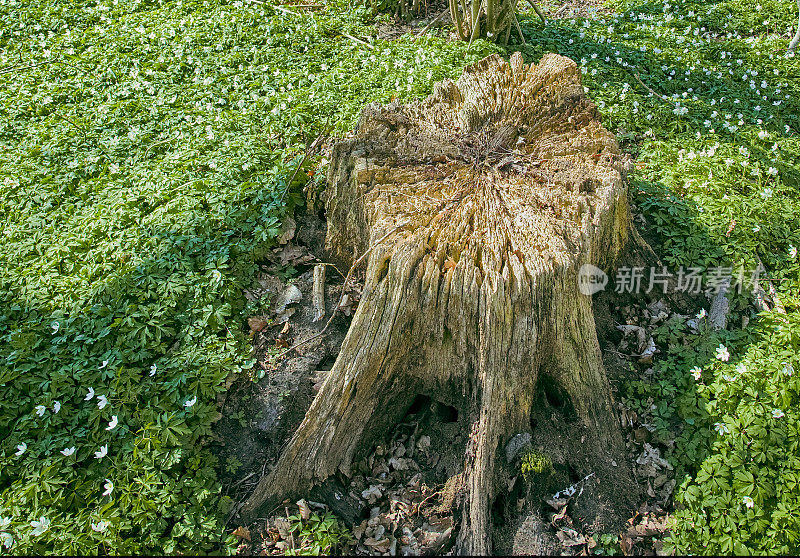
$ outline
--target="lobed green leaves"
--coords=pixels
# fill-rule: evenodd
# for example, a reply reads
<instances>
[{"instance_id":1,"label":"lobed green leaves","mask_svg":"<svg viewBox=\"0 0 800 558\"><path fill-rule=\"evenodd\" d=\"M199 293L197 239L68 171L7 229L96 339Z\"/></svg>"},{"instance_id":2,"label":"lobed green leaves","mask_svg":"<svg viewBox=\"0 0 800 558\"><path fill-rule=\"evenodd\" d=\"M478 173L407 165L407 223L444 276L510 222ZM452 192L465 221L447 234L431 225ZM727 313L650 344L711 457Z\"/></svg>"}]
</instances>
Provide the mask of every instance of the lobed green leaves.
<instances>
[{"instance_id":1,"label":"lobed green leaves","mask_svg":"<svg viewBox=\"0 0 800 558\"><path fill-rule=\"evenodd\" d=\"M223 526L231 500L222 497L209 441L218 414L215 401L227 377L251 366L250 346L242 333L245 300L241 290L253 281L256 265L280 233L282 219L298 202L302 179L286 184L300 160L303 145L330 124L338 132L349 130L365 102L426 95L435 79L458 76L463 66L494 48L482 42L468 54L465 45L433 39L374 42L373 50L342 35L367 35L363 11L335 5L316 13L288 14L261 2L61 0L37 4L0 0L0 305L0 547L0 551L43 554L224 552L234 547Z\"/></svg>"}]
</instances>

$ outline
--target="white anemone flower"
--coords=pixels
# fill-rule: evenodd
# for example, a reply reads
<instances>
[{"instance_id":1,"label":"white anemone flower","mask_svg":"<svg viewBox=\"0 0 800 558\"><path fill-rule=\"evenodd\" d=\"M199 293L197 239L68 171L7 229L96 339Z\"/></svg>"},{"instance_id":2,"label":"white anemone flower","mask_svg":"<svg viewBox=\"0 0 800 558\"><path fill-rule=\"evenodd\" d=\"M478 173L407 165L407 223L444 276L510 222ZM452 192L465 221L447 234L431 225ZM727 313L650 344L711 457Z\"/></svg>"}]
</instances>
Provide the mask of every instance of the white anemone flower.
<instances>
[{"instance_id":1,"label":"white anemone flower","mask_svg":"<svg viewBox=\"0 0 800 558\"><path fill-rule=\"evenodd\" d=\"M728 350L724 345L720 344L716 351L716 358L721 361L727 362L730 358L730 354Z\"/></svg>"},{"instance_id":2,"label":"white anemone flower","mask_svg":"<svg viewBox=\"0 0 800 558\"><path fill-rule=\"evenodd\" d=\"M40 535L49 529L50 525L50 520L44 517L40 517L38 521L35 520L30 522L31 527L33 527L32 535L36 536Z\"/></svg>"},{"instance_id":3,"label":"white anemone flower","mask_svg":"<svg viewBox=\"0 0 800 558\"><path fill-rule=\"evenodd\" d=\"M793 260L797 258L798 250L795 246L791 245L789 248L788 253L791 259L793 259Z\"/></svg>"},{"instance_id":4,"label":"white anemone flower","mask_svg":"<svg viewBox=\"0 0 800 558\"><path fill-rule=\"evenodd\" d=\"M703 308L696 316L697 319L703 319L707 314L706 310Z\"/></svg>"},{"instance_id":5,"label":"white anemone flower","mask_svg":"<svg viewBox=\"0 0 800 558\"><path fill-rule=\"evenodd\" d=\"M42 416L43 416L46 411L46 407L43 405L37 405L36 408L36 414L41 417Z\"/></svg>"},{"instance_id":6,"label":"white anemone flower","mask_svg":"<svg viewBox=\"0 0 800 558\"><path fill-rule=\"evenodd\" d=\"M100 365L98 369L102 369L106 367L107 366L109 362L108 360L104 360L101 365Z\"/></svg>"},{"instance_id":7,"label":"white anemone flower","mask_svg":"<svg viewBox=\"0 0 800 558\"><path fill-rule=\"evenodd\" d=\"M106 428L107 431L113 430L118 424L118 420L117 415L113 415L111 420Z\"/></svg>"},{"instance_id":8,"label":"white anemone flower","mask_svg":"<svg viewBox=\"0 0 800 558\"><path fill-rule=\"evenodd\" d=\"M107 404L108 403L107 399L105 395L99 395L97 398L97 402L98 408L102 410Z\"/></svg>"},{"instance_id":9,"label":"white anemone flower","mask_svg":"<svg viewBox=\"0 0 800 558\"><path fill-rule=\"evenodd\" d=\"M157 366L156 364L152 364L150 368L149 376L151 377L155 375L157 371Z\"/></svg>"},{"instance_id":10,"label":"white anemone flower","mask_svg":"<svg viewBox=\"0 0 800 558\"><path fill-rule=\"evenodd\" d=\"M96 451L94 454L95 459L100 459L104 458L107 454L107 448L108 450L107 444L100 447L99 451Z\"/></svg>"},{"instance_id":11,"label":"white anemone flower","mask_svg":"<svg viewBox=\"0 0 800 558\"><path fill-rule=\"evenodd\" d=\"M114 488L113 484L110 480L106 478L105 480L106 482L104 485L105 490L102 495L107 496L111 494Z\"/></svg>"},{"instance_id":12,"label":"white anemone flower","mask_svg":"<svg viewBox=\"0 0 800 558\"><path fill-rule=\"evenodd\" d=\"M196 403L197 399L197 396L195 396L191 399L186 401L184 404L185 407L188 408L192 407Z\"/></svg>"},{"instance_id":13,"label":"white anemone flower","mask_svg":"<svg viewBox=\"0 0 800 558\"><path fill-rule=\"evenodd\" d=\"M91 528L96 532L102 533L103 532L107 529L108 525L109 524L105 521L102 520L97 523L91 523Z\"/></svg>"},{"instance_id":14,"label":"white anemone flower","mask_svg":"<svg viewBox=\"0 0 800 558\"><path fill-rule=\"evenodd\" d=\"M63 449L60 453L61 453L65 456L70 456L74 454L76 450L75 446L72 447Z\"/></svg>"},{"instance_id":15,"label":"white anemone flower","mask_svg":"<svg viewBox=\"0 0 800 558\"><path fill-rule=\"evenodd\" d=\"M60 323L56 321L51 324L51 326L53 334L57 333L59 331L60 327Z\"/></svg>"},{"instance_id":16,"label":"white anemone flower","mask_svg":"<svg viewBox=\"0 0 800 558\"><path fill-rule=\"evenodd\" d=\"M753 508L754 506L754 502L752 498L748 496L744 496L746 497L743 497L742 502L747 508Z\"/></svg>"},{"instance_id":17,"label":"white anemone flower","mask_svg":"<svg viewBox=\"0 0 800 558\"><path fill-rule=\"evenodd\" d=\"M53 404L53 411L56 415L60 410L61 408L61 404L59 401L55 401Z\"/></svg>"},{"instance_id":18,"label":"white anemone flower","mask_svg":"<svg viewBox=\"0 0 800 558\"><path fill-rule=\"evenodd\" d=\"M84 399L84 401L88 401L92 399L94 397L95 393L93 388L89 386L87 394Z\"/></svg>"},{"instance_id":19,"label":"white anemone flower","mask_svg":"<svg viewBox=\"0 0 800 558\"><path fill-rule=\"evenodd\" d=\"M20 456L24 454L27 449L27 445L24 441L16 446L17 450L17 452L15 452L15 456L19 457Z\"/></svg>"},{"instance_id":20,"label":"white anemone flower","mask_svg":"<svg viewBox=\"0 0 800 558\"><path fill-rule=\"evenodd\" d=\"M783 418L785 415L783 411L779 409L776 408L772 410L772 416L777 419L779 418Z\"/></svg>"},{"instance_id":21,"label":"white anemone flower","mask_svg":"<svg viewBox=\"0 0 800 558\"><path fill-rule=\"evenodd\" d=\"M6 549L10 549L14 544L14 540L13 536L9 533L5 532L0 532L0 542Z\"/></svg>"},{"instance_id":22,"label":"white anemone flower","mask_svg":"<svg viewBox=\"0 0 800 558\"><path fill-rule=\"evenodd\" d=\"M691 373L695 380L695 381L699 381L701 379L702 375L702 370L700 367L696 366L690 370Z\"/></svg>"}]
</instances>

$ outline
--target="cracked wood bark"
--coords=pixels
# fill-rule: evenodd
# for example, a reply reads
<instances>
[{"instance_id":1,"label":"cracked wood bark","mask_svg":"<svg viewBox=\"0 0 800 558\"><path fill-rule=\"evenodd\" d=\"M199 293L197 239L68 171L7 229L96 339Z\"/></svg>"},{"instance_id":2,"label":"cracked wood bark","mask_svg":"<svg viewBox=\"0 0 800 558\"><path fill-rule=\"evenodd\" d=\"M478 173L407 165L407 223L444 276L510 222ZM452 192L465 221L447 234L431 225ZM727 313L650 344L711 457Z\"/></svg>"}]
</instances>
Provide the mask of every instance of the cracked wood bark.
<instances>
[{"instance_id":1,"label":"cracked wood bark","mask_svg":"<svg viewBox=\"0 0 800 558\"><path fill-rule=\"evenodd\" d=\"M329 173L327 246L333 257L350 263L370 248L363 295L336 363L280 459L242 508L244 518L288 495L300 495L331 475L351 475L351 466L400 421L416 396L422 393L458 409L458 420L471 435L464 451L458 506L460 527L455 550L473 555L490 553L491 506L512 474L502 449L515 434L531 431L537 383L545 379L564 393L576 417L563 448L581 474L595 472L610 505L634 485L625 469L622 441L597 340L590 297L578 292L578 271L582 264L609 265L628 238L630 222L620 151L613 135L601 126L597 109L584 94L575 62L557 55L546 55L538 65L525 66L517 52L508 64L495 54L467 68L459 80L437 83L430 98L408 105L368 106L362 114L356 136L335 146Z\"/></svg>"}]
</instances>

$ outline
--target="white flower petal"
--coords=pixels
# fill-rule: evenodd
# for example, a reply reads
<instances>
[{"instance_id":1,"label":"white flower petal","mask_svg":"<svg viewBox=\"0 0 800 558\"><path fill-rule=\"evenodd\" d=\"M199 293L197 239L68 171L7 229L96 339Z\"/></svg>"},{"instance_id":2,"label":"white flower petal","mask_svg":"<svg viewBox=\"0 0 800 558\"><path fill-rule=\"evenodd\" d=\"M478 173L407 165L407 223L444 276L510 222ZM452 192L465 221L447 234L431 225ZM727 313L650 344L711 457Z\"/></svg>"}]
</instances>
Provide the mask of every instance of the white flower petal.
<instances>
[{"instance_id":1,"label":"white flower petal","mask_svg":"<svg viewBox=\"0 0 800 558\"><path fill-rule=\"evenodd\" d=\"M113 415L111 420L106 428L107 431L113 430L118 424L118 420L117 415Z\"/></svg>"}]
</instances>

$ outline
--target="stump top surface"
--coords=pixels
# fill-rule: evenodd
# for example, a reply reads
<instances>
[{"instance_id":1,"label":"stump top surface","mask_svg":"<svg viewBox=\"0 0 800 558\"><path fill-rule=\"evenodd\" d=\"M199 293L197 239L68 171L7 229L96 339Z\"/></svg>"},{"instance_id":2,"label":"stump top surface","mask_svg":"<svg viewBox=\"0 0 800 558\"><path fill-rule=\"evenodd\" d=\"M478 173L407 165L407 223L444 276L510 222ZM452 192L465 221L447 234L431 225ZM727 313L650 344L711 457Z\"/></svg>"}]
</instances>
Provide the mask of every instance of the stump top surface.
<instances>
[{"instance_id":1,"label":"stump top surface","mask_svg":"<svg viewBox=\"0 0 800 558\"><path fill-rule=\"evenodd\" d=\"M592 239L624 196L624 163L615 137L602 126L596 107L585 94L575 61L550 53L537 64L525 65L517 52L508 62L494 54L466 68L459 80L435 83L432 96L411 104L370 105L363 111L355 137L339 146L339 155L347 154L354 162L349 180L353 180L364 201L350 200L347 205L366 202L369 225L377 234L408 222L406 237L423 231L445 257L457 258L474 243L491 252L518 252L522 261L533 259L561 266L583 260L597 247ZM334 185L334 198L343 190Z\"/></svg>"}]
</instances>

